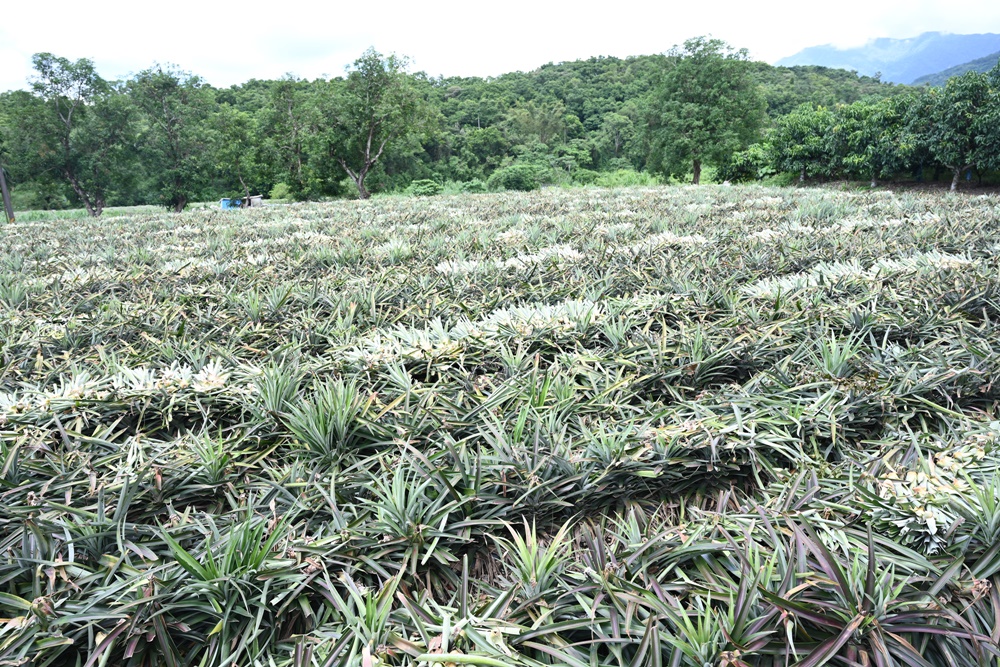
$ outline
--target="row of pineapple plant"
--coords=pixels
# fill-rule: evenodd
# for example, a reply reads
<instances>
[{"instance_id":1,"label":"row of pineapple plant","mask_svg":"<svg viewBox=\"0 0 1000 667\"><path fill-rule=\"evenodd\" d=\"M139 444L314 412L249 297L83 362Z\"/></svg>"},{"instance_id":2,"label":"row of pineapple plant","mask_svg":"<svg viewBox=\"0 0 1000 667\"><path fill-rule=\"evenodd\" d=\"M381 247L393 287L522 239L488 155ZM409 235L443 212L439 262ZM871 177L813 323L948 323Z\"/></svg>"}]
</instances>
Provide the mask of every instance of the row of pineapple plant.
<instances>
[{"instance_id":1,"label":"row of pineapple plant","mask_svg":"<svg viewBox=\"0 0 1000 667\"><path fill-rule=\"evenodd\" d=\"M677 187L379 200L170 215L139 213L110 220L31 222L4 227L0 264L0 503L0 661L40 665L820 665L990 665L1000 656L1000 482L998 478L998 198L743 188Z\"/></svg>"}]
</instances>

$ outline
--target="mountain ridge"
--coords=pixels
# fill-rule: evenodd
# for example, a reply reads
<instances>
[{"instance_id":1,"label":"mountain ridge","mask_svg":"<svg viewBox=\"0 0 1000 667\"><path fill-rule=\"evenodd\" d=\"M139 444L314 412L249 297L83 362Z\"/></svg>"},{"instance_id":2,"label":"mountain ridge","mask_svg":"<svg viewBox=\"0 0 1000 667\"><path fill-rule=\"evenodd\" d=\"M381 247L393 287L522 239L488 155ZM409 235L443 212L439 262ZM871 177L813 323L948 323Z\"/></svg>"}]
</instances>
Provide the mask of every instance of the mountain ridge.
<instances>
[{"instance_id":1,"label":"mountain ridge","mask_svg":"<svg viewBox=\"0 0 1000 667\"><path fill-rule=\"evenodd\" d=\"M867 76L881 75L882 80L895 83L912 84L919 79L962 65L1000 51L1000 33L983 33L966 35L940 32L927 32L907 39L877 38L859 47L841 49L829 44L809 47L776 62L775 66L815 65L852 70Z\"/></svg>"},{"instance_id":2,"label":"mountain ridge","mask_svg":"<svg viewBox=\"0 0 1000 667\"><path fill-rule=\"evenodd\" d=\"M1000 63L1000 51L987 56L970 61L932 74L926 75L915 80L912 84L917 85L943 86L949 78L961 75L971 71L982 73L990 71Z\"/></svg>"}]
</instances>

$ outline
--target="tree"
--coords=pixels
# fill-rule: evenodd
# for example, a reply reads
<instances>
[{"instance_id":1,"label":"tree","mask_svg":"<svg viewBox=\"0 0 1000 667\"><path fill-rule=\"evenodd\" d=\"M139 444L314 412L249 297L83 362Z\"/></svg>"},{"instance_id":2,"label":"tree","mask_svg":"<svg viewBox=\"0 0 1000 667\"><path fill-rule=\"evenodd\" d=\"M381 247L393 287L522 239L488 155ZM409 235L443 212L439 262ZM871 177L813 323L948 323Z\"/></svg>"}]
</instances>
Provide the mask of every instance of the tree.
<instances>
[{"instance_id":1,"label":"tree","mask_svg":"<svg viewBox=\"0 0 1000 667\"><path fill-rule=\"evenodd\" d=\"M486 176L501 164L503 157L507 155L510 148L510 143L503 135L498 128L490 126L482 129L474 128L468 131L464 138L464 145L461 152L466 163L475 169L475 173L480 177Z\"/></svg>"},{"instance_id":2,"label":"tree","mask_svg":"<svg viewBox=\"0 0 1000 667\"><path fill-rule=\"evenodd\" d=\"M76 163L79 191L75 185L74 190L86 204L81 191L93 192L91 211L93 215L99 215L108 199L113 197L123 204L135 204L133 193L138 179L138 113L130 98L116 87L109 94L100 96L89 108L84 122L80 124L75 146L79 156Z\"/></svg>"},{"instance_id":3,"label":"tree","mask_svg":"<svg viewBox=\"0 0 1000 667\"><path fill-rule=\"evenodd\" d=\"M624 157L627 145L631 142L635 134L634 124L631 118L625 115L613 112L607 112L601 118L601 124L597 134L597 145L607 162L614 160L619 160ZM620 166L616 161L615 166Z\"/></svg>"},{"instance_id":4,"label":"tree","mask_svg":"<svg viewBox=\"0 0 1000 667\"><path fill-rule=\"evenodd\" d=\"M512 143L527 144L535 141L549 146L556 140L565 140L567 113L565 106L559 101L543 104L538 104L533 100L526 103L516 105L507 112L506 121Z\"/></svg>"},{"instance_id":5,"label":"tree","mask_svg":"<svg viewBox=\"0 0 1000 667\"><path fill-rule=\"evenodd\" d=\"M91 216L100 216L106 205L108 195L116 189L127 189L126 183L134 177L135 147L134 109L129 100L98 75L91 60L81 58L75 62L45 52L33 55L33 65L37 73L32 82L32 97L22 96L10 98L19 102L19 109L15 114L17 139L28 162L24 167L35 179L58 178L66 181Z\"/></svg>"},{"instance_id":6,"label":"tree","mask_svg":"<svg viewBox=\"0 0 1000 667\"><path fill-rule=\"evenodd\" d=\"M798 174L800 183L811 177L829 175L833 165L833 157L830 152L828 137L834 122L834 116L831 110L809 104L803 104L787 115L777 119L767 136L770 145L776 171L790 171Z\"/></svg>"},{"instance_id":7,"label":"tree","mask_svg":"<svg viewBox=\"0 0 1000 667\"><path fill-rule=\"evenodd\" d=\"M746 149L732 153L728 160L718 167L716 177L731 182L745 182L759 180L772 176L776 173L775 165L777 161L772 144L765 142L751 144Z\"/></svg>"},{"instance_id":8,"label":"tree","mask_svg":"<svg viewBox=\"0 0 1000 667\"><path fill-rule=\"evenodd\" d=\"M984 113L985 117L980 120L979 127L982 133L979 139L987 158L981 167L994 170L1000 171L1000 63L985 75L990 89L988 103Z\"/></svg>"},{"instance_id":9,"label":"tree","mask_svg":"<svg viewBox=\"0 0 1000 667\"><path fill-rule=\"evenodd\" d=\"M745 147L757 137L764 118L765 101L759 86L752 74L746 49L734 51L721 40L698 37L685 42L682 51L676 47L671 51L668 66L650 101L649 124L652 168L667 174L685 174L690 167L694 184L699 183L703 164L719 164L735 151Z\"/></svg>"},{"instance_id":10,"label":"tree","mask_svg":"<svg viewBox=\"0 0 1000 667\"><path fill-rule=\"evenodd\" d=\"M313 87L309 82L288 75L271 83L267 101L256 115L261 138L267 144L268 152L274 156L274 170L279 173L276 178L284 181L296 199L305 199L312 193L310 186L312 180L309 168L309 156L307 149L312 118L315 113L314 94Z\"/></svg>"},{"instance_id":11,"label":"tree","mask_svg":"<svg viewBox=\"0 0 1000 667\"><path fill-rule=\"evenodd\" d=\"M203 190L211 170L210 140L207 121L215 105L214 92L197 77L169 67L155 66L136 75L128 84L128 88L138 107L144 112L146 123L142 144L146 166L150 171L154 187L158 190L161 202L176 212L183 211L189 201Z\"/></svg>"},{"instance_id":12,"label":"tree","mask_svg":"<svg viewBox=\"0 0 1000 667\"><path fill-rule=\"evenodd\" d=\"M329 125L325 142L331 155L356 185L360 199L366 199L371 195L365 185L365 179L390 145L410 138L420 130L427 117L424 102L405 71L407 60L394 55L384 56L370 47L354 64L346 79L331 87L327 108Z\"/></svg>"},{"instance_id":13,"label":"tree","mask_svg":"<svg viewBox=\"0 0 1000 667\"><path fill-rule=\"evenodd\" d=\"M51 140L50 133L43 130L53 125L45 120L51 116L50 110L43 100L23 89L0 94L0 159L6 167L11 184L24 184L25 188L43 186L48 190L64 185L63 177L54 170L53 159L59 142ZM20 188L14 187L15 193Z\"/></svg>"},{"instance_id":14,"label":"tree","mask_svg":"<svg viewBox=\"0 0 1000 667\"><path fill-rule=\"evenodd\" d=\"M216 133L214 153L216 167L228 181L237 181L245 197L251 197L251 188L259 188L266 179L267 166L270 161L266 157L264 143L261 139L253 115L223 103L212 117L212 126Z\"/></svg>"},{"instance_id":15,"label":"tree","mask_svg":"<svg viewBox=\"0 0 1000 667\"><path fill-rule=\"evenodd\" d=\"M996 94L989 75L975 72L969 72L961 76L951 77L943 89L931 89L925 92L922 103L915 104L913 108L923 113L912 111L909 120L910 132L922 138L934 158L952 172L951 192L956 190L962 172L974 168L983 168L991 165L996 159L992 153L993 143L990 139L997 131L995 125L995 112Z\"/></svg>"},{"instance_id":16,"label":"tree","mask_svg":"<svg viewBox=\"0 0 1000 667\"><path fill-rule=\"evenodd\" d=\"M898 96L877 100L861 101L839 107L833 131L834 138L839 136L837 155L843 169L849 174L870 179L872 188L876 186L878 179L890 178L905 165L906 155L903 148L905 112L909 105L909 96Z\"/></svg>"}]
</instances>

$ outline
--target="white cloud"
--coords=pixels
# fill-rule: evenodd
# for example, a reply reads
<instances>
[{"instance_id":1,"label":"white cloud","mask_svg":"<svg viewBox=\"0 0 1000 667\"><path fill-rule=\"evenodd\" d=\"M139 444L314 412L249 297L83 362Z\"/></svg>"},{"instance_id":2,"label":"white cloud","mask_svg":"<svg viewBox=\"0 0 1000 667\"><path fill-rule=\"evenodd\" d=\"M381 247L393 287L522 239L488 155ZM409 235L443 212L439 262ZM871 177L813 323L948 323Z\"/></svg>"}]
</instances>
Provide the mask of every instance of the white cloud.
<instances>
[{"instance_id":1,"label":"white cloud","mask_svg":"<svg viewBox=\"0 0 1000 667\"><path fill-rule=\"evenodd\" d=\"M602 55L622 56L662 52L691 36L709 34L750 50L754 58L771 61L815 44L857 45L875 37L909 37L932 29L959 33L1000 31L1000 4L992 0L970 0L959 11L937 0L844 0L834 5L788 0L721 0L703 4L641 0L627 0L590 6L579 3L514 0L498 3L474 3L443 0L424 2L385 0L380 3L314 3L294 0L278 3L250 0L238 3L186 0L161 3L51 0L47 3L7 2L0 19L0 90L23 87L31 72L30 55L44 50L73 59L91 57L104 77L115 78L149 67L153 62L174 63L221 87L254 78L275 78L289 71L307 78L338 75L370 44L382 51L410 55L416 68L432 75L496 75L507 71L532 69L545 63Z\"/></svg>"}]
</instances>

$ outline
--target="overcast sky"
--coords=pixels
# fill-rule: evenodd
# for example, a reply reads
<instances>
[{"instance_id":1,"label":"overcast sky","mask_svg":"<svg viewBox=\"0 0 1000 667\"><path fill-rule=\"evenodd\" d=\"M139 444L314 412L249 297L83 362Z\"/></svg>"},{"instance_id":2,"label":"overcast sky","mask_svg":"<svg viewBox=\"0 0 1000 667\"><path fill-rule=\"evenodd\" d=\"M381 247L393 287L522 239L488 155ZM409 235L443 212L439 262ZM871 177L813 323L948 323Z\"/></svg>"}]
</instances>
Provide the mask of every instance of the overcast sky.
<instances>
[{"instance_id":1,"label":"overcast sky","mask_svg":"<svg viewBox=\"0 0 1000 667\"><path fill-rule=\"evenodd\" d=\"M440 0L380 0L310 3L302 0L225 2L182 0L147 2L100 0L4 0L0 16L0 90L26 87L32 53L47 51L72 59L91 58L104 78L121 78L157 63L174 63L220 87L256 78L276 78L288 72L306 78L337 76L367 47L411 57L413 71L423 70L431 75L495 75L514 70L531 70L543 64L601 55L624 56L663 52L690 37L708 34L749 50L754 58L771 62L812 45L856 46L876 37L907 38L928 31L973 33L1000 32L1000 3L996 0L967 0L960 5L933 0L842 0L824 5L802 0L717 0L710 2L647 0L615 0L597 3L506 0L487 2Z\"/></svg>"}]
</instances>

